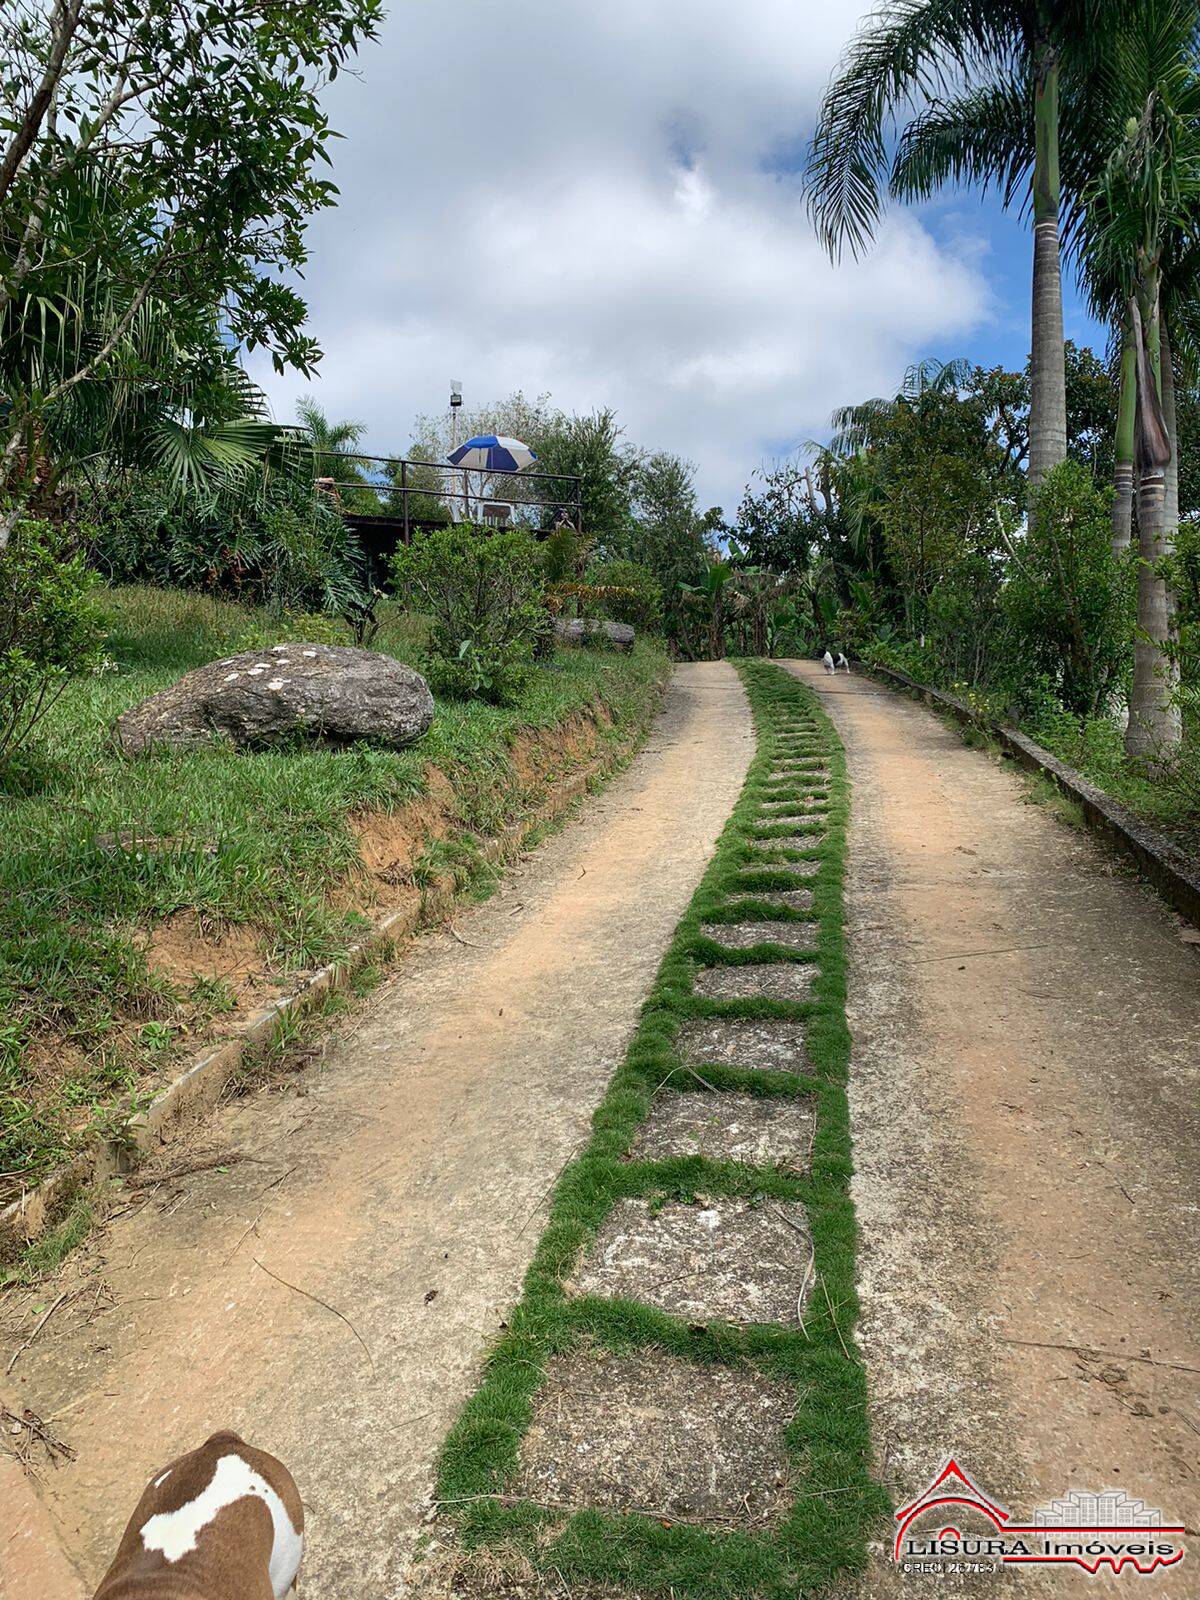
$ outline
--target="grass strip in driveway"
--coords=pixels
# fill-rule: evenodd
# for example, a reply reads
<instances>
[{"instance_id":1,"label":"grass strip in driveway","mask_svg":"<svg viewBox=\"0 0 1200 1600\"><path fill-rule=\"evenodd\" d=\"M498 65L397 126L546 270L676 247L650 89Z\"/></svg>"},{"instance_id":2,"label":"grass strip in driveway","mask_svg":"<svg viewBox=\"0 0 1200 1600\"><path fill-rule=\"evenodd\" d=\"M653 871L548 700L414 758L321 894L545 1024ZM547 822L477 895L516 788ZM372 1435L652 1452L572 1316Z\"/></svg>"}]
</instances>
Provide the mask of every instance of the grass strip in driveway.
<instances>
[{"instance_id":1,"label":"grass strip in driveway","mask_svg":"<svg viewBox=\"0 0 1200 1600\"><path fill-rule=\"evenodd\" d=\"M886 1498L870 1477L864 1374L854 1347L856 1229L849 1191L850 1153L846 1082L851 1047L845 1018L845 957L842 895L848 796L844 758L835 733L809 690L775 666L755 661L741 666L759 742L741 797L659 971L626 1057L595 1115L590 1143L561 1175L520 1303L444 1449L437 1492L462 1551L457 1593L487 1593L471 1586L472 1552L484 1549L534 1586L502 1592L537 1594L537 1572L566 1581L700 1600L774 1600L817 1591L863 1565L868 1528L886 1510ZM702 1397L706 1379L737 1372L786 1389L790 1400L782 1426L786 1506L766 1524L673 1515L651 1502L629 1511L562 1492L536 1498L522 1491L523 1454L551 1362L651 1358L686 1365ZM631 1200L649 1216L685 1205L803 1208L811 1235L811 1264L798 1261L797 1289L807 1296L802 1318L783 1324L683 1319L639 1300L577 1293L569 1282L615 1209ZM717 1114L727 1091L781 1103L802 1099L816 1111L811 1146L802 1164L762 1166L692 1154L652 1160L631 1159L630 1150L658 1095L704 1094ZM680 1036L697 1019L802 1025L805 1052L788 1070L763 1070L681 1055ZM810 998L793 1003L756 996L714 1001L694 993L696 969L764 962L808 961L817 967ZM827 815L820 841L756 839L764 794L796 800L828 787ZM733 949L711 936L715 925L747 921L809 924L813 938L803 951L771 942ZM811 909L730 898L795 889L800 882L812 892ZM781 776L784 752L810 755L829 775ZM708 1463L699 1457L690 1466L702 1478Z\"/></svg>"}]
</instances>

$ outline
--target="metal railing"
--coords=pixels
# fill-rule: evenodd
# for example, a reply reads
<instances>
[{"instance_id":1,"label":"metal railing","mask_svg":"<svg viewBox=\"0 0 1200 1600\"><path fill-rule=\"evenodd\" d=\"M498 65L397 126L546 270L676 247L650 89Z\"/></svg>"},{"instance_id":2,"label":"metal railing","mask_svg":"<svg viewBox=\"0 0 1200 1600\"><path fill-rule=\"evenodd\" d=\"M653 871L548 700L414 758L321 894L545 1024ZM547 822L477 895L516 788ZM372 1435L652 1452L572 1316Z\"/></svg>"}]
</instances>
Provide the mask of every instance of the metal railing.
<instances>
[{"instance_id":1,"label":"metal railing","mask_svg":"<svg viewBox=\"0 0 1200 1600\"><path fill-rule=\"evenodd\" d=\"M348 458L367 469L362 479L318 478L317 491L333 495L349 519L399 525L405 544L410 541L412 528L428 526L449 518L500 527L520 525L546 529L565 522L582 532L581 479L578 475L493 471L409 458L358 455Z\"/></svg>"}]
</instances>

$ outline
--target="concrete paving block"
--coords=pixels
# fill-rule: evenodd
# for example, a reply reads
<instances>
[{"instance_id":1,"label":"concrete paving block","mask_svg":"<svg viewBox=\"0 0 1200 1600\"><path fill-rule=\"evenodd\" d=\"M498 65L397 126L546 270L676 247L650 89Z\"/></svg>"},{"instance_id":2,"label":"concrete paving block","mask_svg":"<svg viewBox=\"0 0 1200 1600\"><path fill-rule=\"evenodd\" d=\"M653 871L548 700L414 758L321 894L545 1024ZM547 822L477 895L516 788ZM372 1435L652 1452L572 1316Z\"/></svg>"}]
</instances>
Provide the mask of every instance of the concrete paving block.
<instances>
[{"instance_id":1,"label":"concrete paving block","mask_svg":"<svg viewBox=\"0 0 1200 1600\"><path fill-rule=\"evenodd\" d=\"M742 870L748 872L761 871L782 874L798 879L810 879L818 874L822 865L821 860L765 862L759 867L748 866ZM742 886L742 880L735 877L734 888L739 890ZM747 888L743 892L754 893L753 889Z\"/></svg>"},{"instance_id":2,"label":"concrete paving block","mask_svg":"<svg viewBox=\"0 0 1200 1600\"><path fill-rule=\"evenodd\" d=\"M796 1201L728 1199L655 1205L639 1197L618 1202L606 1220L568 1288L571 1293L634 1300L685 1320L794 1326L810 1286L812 1250L805 1207Z\"/></svg>"},{"instance_id":3,"label":"concrete paving block","mask_svg":"<svg viewBox=\"0 0 1200 1600\"><path fill-rule=\"evenodd\" d=\"M701 928L702 934L724 948L736 950L745 949L764 943L799 950L811 950L815 939L815 930L812 923L799 921L764 920L733 923L704 923Z\"/></svg>"},{"instance_id":4,"label":"concrete paving block","mask_svg":"<svg viewBox=\"0 0 1200 1600\"><path fill-rule=\"evenodd\" d=\"M804 1023L777 1019L710 1018L691 1018L681 1024L677 1038L677 1048L684 1062L702 1072L706 1063L750 1070L795 1072L801 1074L812 1071L805 1044Z\"/></svg>"},{"instance_id":5,"label":"concrete paving block","mask_svg":"<svg viewBox=\"0 0 1200 1600\"><path fill-rule=\"evenodd\" d=\"M828 812L826 803L822 801L812 808L792 800L784 809L762 813L755 821L755 826L789 825L801 829L814 822L828 823Z\"/></svg>"},{"instance_id":6,"label":"concrete paving block","mask_svg":"<svg viewBox=\"0 0 1200 1600\"><path fill-rule=\"evenodd\" d=\"M788 1466L782 1433L795 1411L795 1393L786 1381L727 1366L697 1366L654 1351L619 1356L590 1352L552 1356L535 1399L534 1414L521 1446L515 1492L541 1504L571 1510L594 1507L613 1512L643 1512L677 1521L763 1527L783 1518L789 1507Z\"/></svg>"},{"instance_id":7,"label":"concrete paving block","mask_svg":"<svg viewBox=\"0 0 1200 1600\"><path fill-rule=\"evenodd\" d=\"M694 992L709 999L753 999L760 998L791 1003L805 1002L811 998L813 982L819 971L814 964L783 961L731 966L722 965L699 968L693 980Z\"/></svg>"},{"instance_id":8,"label":"concrete paving block","mask_svg":"<svg viewBox=\"0 0 1200 1600\"><path fill-rule=\"evenodd\" d=\"M755 903L769 904L799 911L809 911L812 905L812 891L806 888L789 890L745 890L728 898L724 903L727 907L738 908Z\"/></svg>"},{"instance_id":9,"label":"concrete paving block","mask_svg":"<svg viewBox=\"0 0 1200 1600\"><path fill-rule=\"evenodd\" d=\"M754 838L747 841L754 849L768 851L790 850L804 851L816 848L825 841L826 835L825 831L815 831L811 833L765 838Z\"/></svg>"},{"instance_id":10,"label":"concrete paving block","mask_svg":"<svg viewBox=\"0 0 1200 1600\"><path fill-rule=\"evenodd\" d=\"M808 1099L790 1096L761 1096L730 1092L677 1092L665 1090L658 1094L630 1152L639 1159L658 1160L695 1155L759 1166L782 1166L807 1171L814 1130L814 1107Z\"/></svg>"}]
</instances>

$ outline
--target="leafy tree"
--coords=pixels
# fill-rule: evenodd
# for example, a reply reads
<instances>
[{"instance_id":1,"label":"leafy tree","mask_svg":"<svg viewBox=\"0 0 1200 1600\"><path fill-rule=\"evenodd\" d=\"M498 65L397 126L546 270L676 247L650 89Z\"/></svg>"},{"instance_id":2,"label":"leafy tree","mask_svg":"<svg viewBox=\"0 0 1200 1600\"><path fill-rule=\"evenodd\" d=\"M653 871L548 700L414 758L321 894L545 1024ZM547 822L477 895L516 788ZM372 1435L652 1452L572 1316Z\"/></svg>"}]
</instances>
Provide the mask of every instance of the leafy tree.
<instances>
[{"instance_id":1,"label":"leafy tree","mask_svg":"<svg viewBox=\"0 0 1200 1600\"><path fill-rule=\"evenodd\" d=\"M463 476L439 469L458 444L475 435L495 434L519 439L533 449L539 460L531 470L539 474L546 470L542 459L544 436L560 416L545 393L530 399L519 389L505 399L458 411L457 419L451 411L419 414L414 420L409 448L410 463L404 470L406 487L419 492L409 493L410 517L426 521L442 520L453 504L455 515L462 515ZM536 478L496 475L489 478L470 478L470 493L512 505L518 517L536 523L544 518L554 521L558 509L547 510L551 501L561 501L567 487L542 483ZM391 475L399 483L399 463ZM396 511L402 510L400 497L396 497ZM431 463L422 467L412 462Z\"/></svg>"},{"instance_id":2,"label":"leafy tree","mask_svg":"<svg viewBox=\"0 0 1200 1600\"><path fill-rule=\"evenodd\" d=\"M1111 483L1114 470L1114 445L1118 419L1119 381L1115 382L1108 363L1100 358L1090 348L1077 346L1068 340L1065 347L1068 457L1086 467L1097 484Z\"/></svg>"},{"instance_id":3,"label":"leafy tree","mask_svg":"<svg viewBox=\"0 0 1200 1600\"><path fill-rule=\"evenodd\" d=\"M1179 467L1179 508L1181 525L1193 521L1200 510L1200 392L1191 382L1181 388L1177 397L1177 455Z\"/></svg>"},{"instance_id":4,"label":"leafy tree","mask_svg":"<svg viewBox=\"0 0 1200 1600\"><path fill-rule=\"evenodd\" d=\"M73 676L87 672L100 660L101 620L94 596L95 580L86 568L75 538L61 527L24 518L17 523L5 560L5 582L0 591L0 764L6 761L25 744Z\"/></svg>"},{"instance_id":5,"label":"leafy tree","mask_svg":"<svg viewBox=\"0 0 1200 1600\"><path fill-rule=\"evenodd\" d=\"M1083 462L1098 480L1110 477L1118 392L1107 364L1090 349L1067 339L1064 349L1068 457ZM1028 362L1023 371L974 368L959 392L966 403L977 403L986 419L988 431L1003 457L1001 469L1007 476L1025 468L1028 453L1030 370ZM1010 477L1014 493L1020 486L1016 476Z\"/></svg>"},{"instance_id":6,"label":"leafy tree","mask_svg":"<svg viewBox=\"0 0 1200 1600\"><path fill-rule=\"evenodd\" d=\"M930 622L929 600L969 554L987 559L997 540L996 513L1020 494L1016 462L1023 447L1024 387L1020 375L983 371L961 361L942 364L928 362L910 370L897 395L841 408L833 414L834 440L821 471L832 492L825 497L836 513L824 516L824 549L834 562L840 593L848 599L851 578L864 575L880 586L889 612L911 630L923 633Z\"/></svg>"},{"instance_id":7,"label":"leafy tree","mask_svg":"<svg viewBox=\"0 0 1200 1600\"><path fill-rule=\"evenodd\" d=\"M261 0L213 0L199 8L161 0L12 0L0 18L5 93L0 102L0 380L7 400L0 430L0 488L23 491L34 477L47 431L64 447L62 418L91 392L94 406L111 408L114 383L136 389L186 380L197 348L209 347L218 307L223 340L237 347L267 349L276 365L309 370L319 352L304 330L305 305L280 277L303 266L307 216L335 199L334 185L316 172L332 135L319 98L322 87L377 28L381 0L309 0L303 7L263 7ZM15 526L16 508L0 518L0 548Z\"/></svg>"},{"instance_id":8,"label":"leafy tree","mask_svg":"<svg viewBox=\"0 0 1200 1600\"><path fill-rule=\"evenodd\" d=\"M432 625L424 662L434 689L461 698L480 698L503 704L514 699L529 676L536 640L547 620L542 598L543 576L535 542L529 530L517 528L485 535L482 530L461 523L417 535L411 545L396 552L393 575L397 593L430 618Z\"/></svg>"},{"instance_id":9,"label":"leafy tree","mask_svg":"<svg viewBox=\"0 0 1200 1600\"><path fill-rule=\"evenodd\" d=\"M797 461L791 460L755 470L738 508L738 536L750 562L781 572L801 571L809 564L822 529L822 517L817 505L811 469Z\"/></svg>"},{"instance_id":10,"label":"leafy tree","mask_svg":"<svg viewBox=\"0 0 1200 1600\"><path fill-rule=\"evenodd\" d=\"M1011 543L1011 565L1003 597L1004 609L1014 628L1022 679L1028 685L1040 674L1052 682L1062 704L1079 717L1094 716L1105 708L1125 673L1128 659L1130 606L1129 564L1111 551L1109 489L1095 485L1081 465L1067 461L1048 475L1037 495L1025 538Z\"/></svg>"},{"instance_id":11,"label":"leafy tree","mask_svg":"<svg viewBox=\"0 0 1200 1600\"><path fill-rule=\"evenodd\" d=\"M639 480L639 453L625 441L625 432L612 409L606 407L584 416L569 416L560 412L548 413L536 438L539 471L563 477L576 476L580 481L582 527L586 533L598 541L606 555L638 557L630 548L634 502ZM550 484L551 496L560 496L565 490ZM556 508L549 506L546 520L555 521Z\"/></svg>"},{"instance_id":12,"label":"leafy tree","mask_svg":"<svg viewBox=\"0 0 1200 1600\"><path fill-rule=\"evenodd\" d=\"M455 444L475 435L492 433L520 439L536 450L543 433L559 415L551 405L548 392L531 399L518 390L503 400L460 410L456 422L451 411L419 414L414 420L411 432L410 456L439 464L447 459Z\"/></svg>"},{"instance_id":13,"label":"leafy tree","mask_svg":"<svg viewBox=\"0 0 1200 1600\"><path fill-rule=\"evenodd\" d=\"M724 528L720 507L701 513L695 489L693 464L670 452L656 451L641 459L636 479L635 520L628 545L629 555L649 568L663 592L665 625L668 637L680 643L687 631L684 599L690 585L703 580Z\"/></svg>"},{"instance_id":14,"label":"leafy tree","mask_svg":"<svg viewBox=\"0 0 1200 1600\"><path fill-rule=\"evenodd\" d=\"M996 541L995 508L1001 493L998 462L977 414L944 396L935 396L921 406L900 408L891 420L883 449L885 482L877 512L891 569L903 595L908 628L923 633L929 619L929 599L969 552L990 549Z\"/></svg>"},{"instance_id":15,"label":"leafy tree","mask_svg":"<svg viewBox=\"0 0 1200 1600\"><path fill-rule=\"evenodd\" d=\"M834 432L832 447L837 453L848 454L870 446L885 436L893 420L902 410L910 409L925 400L953 396L969 382L973 371L969 362L960 359L943 363L935 360L926 360L907 369L900 389L893 397L872 399L835 409L831 421Z\"/></svg>"},{"instance_id":16,"label":"leafy tree","mask_svg":"<svg viewBox=\"0 0 1200 1600\"><path fill-rule=\"evenodd\" d=\"M377 498L376 509L401 518L407 514L410 523L442 525L454 520L446 497L453 480L433 463L394 458L384 464L384 475L394 491Z\"/></svg>"}]
</instances>

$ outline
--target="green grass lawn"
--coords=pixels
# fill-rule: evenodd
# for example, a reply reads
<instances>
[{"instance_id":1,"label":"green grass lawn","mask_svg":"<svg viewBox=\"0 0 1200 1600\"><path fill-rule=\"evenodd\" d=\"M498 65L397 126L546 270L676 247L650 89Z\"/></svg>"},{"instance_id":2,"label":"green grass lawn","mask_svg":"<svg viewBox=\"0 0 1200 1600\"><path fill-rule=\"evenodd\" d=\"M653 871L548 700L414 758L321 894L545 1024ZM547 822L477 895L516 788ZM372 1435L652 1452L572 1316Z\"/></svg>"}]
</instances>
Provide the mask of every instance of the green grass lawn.
<instances>
[{"instance_id":1,"label":"green grass lawn","mask_svg":"<svg viewBox=\"0 0 1200 1600\"><path fill-rule=\"evenodd\" d=\"M502 709L475 702L439 704L428 735L401 754L361 746L339 751L300 745L253 753L213 747L128 761L113 748L109 731L116 715L205 661L300 636L248 607L172 591L126 588L106 592L110 624L106 670L71 686L42 726L40 746L0 798L0 1195L43 1174L97 1127L125 1117L164 1070L232 1000L220 982L181 987L150 967L141 948L153 927L179 911L195 911L209 927L250 926L276 973L312 967L338 956L364 924L352 883L360 853L348 820L361 811L394 811L423 794L430 765L444 772L453 787L454 831L428 870L435 871L529 806L531 785L511 759L513 741L527 730L551 729L603 702L613 719L601 738L616 744L646 725L666 677L666 657L658 645L641 642L629 656L594 650L563 651L538 669L517 705ZM372 647L415 663L423 635L420 620L392 611Z\"/></svg>"}]
</instances>

